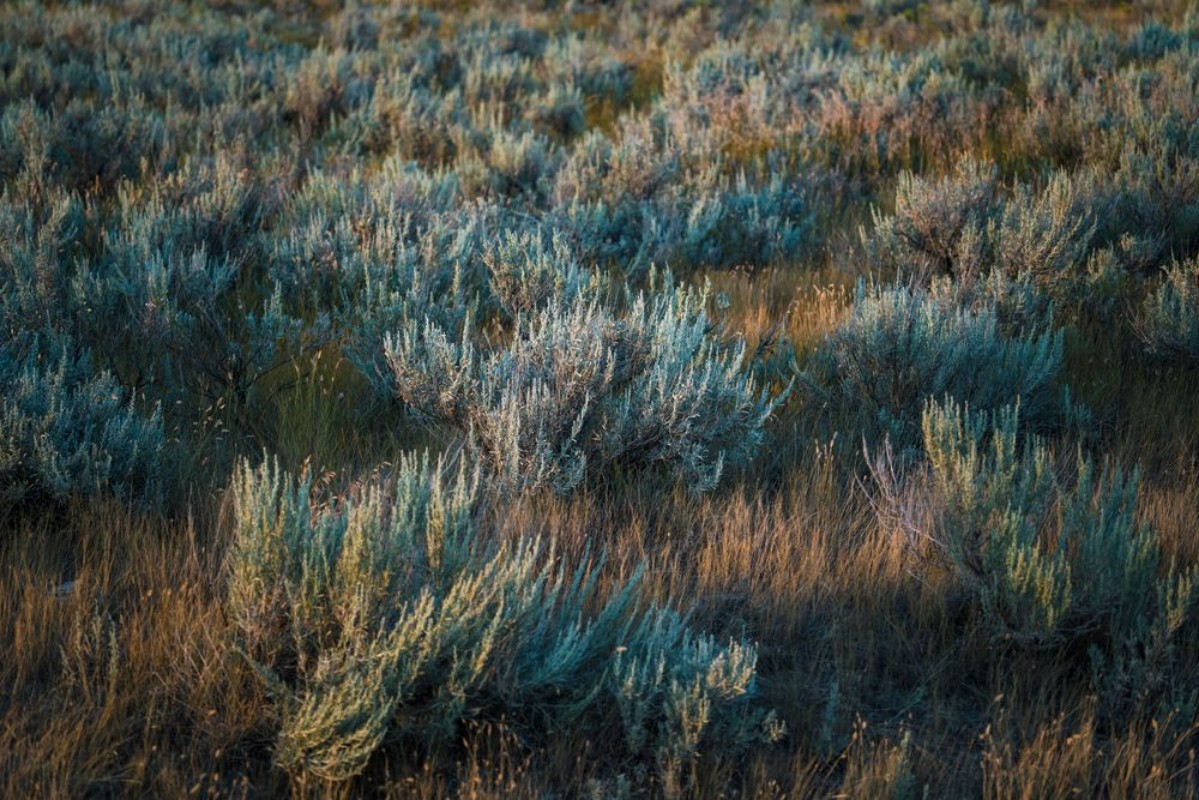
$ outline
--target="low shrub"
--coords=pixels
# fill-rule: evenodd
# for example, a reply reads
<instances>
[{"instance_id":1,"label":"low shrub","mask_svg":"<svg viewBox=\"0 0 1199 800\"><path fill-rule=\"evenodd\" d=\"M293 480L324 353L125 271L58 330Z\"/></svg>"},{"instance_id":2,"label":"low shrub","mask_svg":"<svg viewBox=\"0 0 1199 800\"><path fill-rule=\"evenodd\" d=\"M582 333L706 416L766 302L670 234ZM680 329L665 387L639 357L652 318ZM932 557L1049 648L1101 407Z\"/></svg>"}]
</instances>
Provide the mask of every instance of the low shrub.
<instances>
[{"instance_id":1,"label":"low shrub","mask_svg":"<svg viewBox=\"0 0 1199 800\"><path fill-rule=\"evenodd\" d=\"M418 412L458 430L500 487L516 491L545 487L566 494L590 475L615 468L664 467L680 477L693 492L714 489L726 466L747 463L761 440L763 423L781 401L758 389L743 367L745 343L725 344L716 337L704 309L706 294L669 287L651 297L639 292L623 315L608 309L599 299L553 300L539 313L519 317L509 346L480 350L469 321L457 341L430 320L422 326L413 322L385 339L384 350L400 398Z\"/></svg>"},{"instance_id":2,"label":"low shrub","mask_svg":"<svg viewBox=\"0 0 1199 800\"><path fill-rule=\"evenodd\" d=\"M398 743L427 747L453 743L468 719L504 717L535 737L572 727L623 732L611 739L625 757L650 762L666 783L703 751L736 755L754 742L777 740L782 725L754 703L756 649L743 641L723 645L692 630L677 613L641 603L637 576L601 591L596 563L566 569L535 540L498 545L484 536L478 521L479 478L461 466L454 477L425 459L402 457L390 479L364 484L352 496L318 506L313 503L311 478L294 479L270 463L240 466L234 479L235 541L230 559L227 604L237 632L237 646L269 688L280 711L275 763L292 774L342 781L361 773L376 753Z\"/></svg>"},{"instance_id":3,"label":"low shrub","mask_svg":"<svg viewBox=\"0 0 1199 800\"><path fill-rule=\"evenodd\" d=\"M901 172L898 178L894 216L881 216L876 213L873 232L864 237L867 250L875 260L885 267L917 275L942 274L958 278L971 277L983 267L982 238L987 226L1001 207L996 169L972 160L959 162L955 174L938 181L918 177L908 171Z\"/></svg>"},{"instance_id":4,"label":"low shrub","mask_svg":"<svg viewBox=\"0 0 1199 800\"><path fill-rule=\"evenodd\" d=\"M990 410L1019 401L1031 422L1052 409L1053 384L1061 367L1063 342L1061 332L1005 334L997 304L981 295L973 307L964 306L955 292L931 293L914 287L878 288L859 284L853 309L842 326L829 335L813 357L804 378L817 397L843 411L872 439L887 436L901 449L919 444L919 418L926 398L950 396L979 410Z\"/></svg>"},{"instance_id":5,"label":"low shrub","mask_svg":"<svg viewBox=\"0 0 1199 800\"><path fill-rule=\"evenodd\" d=\"M139 410L136 403L108 372L95 372L88 353L77 354L65 336L47 333L38 335L24 334L0 344L0 487L0 507L39 496L61 501L73 495L91 495L110 491L145 506L155 506L162 498L160 467L164 444L163 422L157 407L147 416Z\"/></svg>"},{"instance_id":6,"label":"low shrub","mask_svg":"<svg viewBox=\"0 0 1199 800\"><path fill-rule=\"evenodd\" d=\"M1073 470L1062 470L1043 441L1035 437L1018 438L1019 405L982 413L954 400L930 400L923 411L923 430L928 469L915 495L922 513L901 515L921 522L914 531L968 588L981 610L983 623L998 643L1024 648L1057 650L1084 644L1098 689L1143 695L1170 664L1172 637L1185 622L1199 591L1194 570L1181 574L1162 562L1157 536L1137 518L1138 475L1108 464L1100 468L1080 454Z\"/></svg>"},{"instance_id":7,"label":"low shrub","mask_svg":"<svg viewBox=\"0 0 1199 800\"><path fill-rule=\"evenodd\" d=\"M1011 279L1028 280L1055 297L1075 286L1083 273L1101 217L1106 221L1105 207L1095 195L1098 190L1061 171L1053 173L1042 188L1018 183L1009 195L1001 191L995 167L968 160L960 163L954 175L935 180L901 172L896 191L896 210L894 216L875 215L875 228L864 239L867 251L880 266L903 275L926 278L943 274L965 283L983 280L996 268Z\"/></svg>"},{"instance_id":8,"label":"low shrub","mask_svg":"<svg viewBox=\"0 0 1199 800\"><path fill-rule=\"evenodd\" d=\"M1155 292L1147 298L1141 310L1134 320L1134 327L1150 353L1193 363L1199 363L1199 258L1172 265L1167 269L1165 279Z\"/></svg>"},{"instance_id":9,"label":"low shrub","mask_svg":"<svg viewBox=\"0 0 1199 800\"><path fill-rule=\"evenodd\" d=\"M513 318L536 311L554 300L570 302L593 283L588 272L580 267L563 235L556 230L549 238L540 231L525 230L520 232L508 231L498 241L485 245L483 260L488 269L490 291L506 314Z\"/></svg>"}]
</instances>

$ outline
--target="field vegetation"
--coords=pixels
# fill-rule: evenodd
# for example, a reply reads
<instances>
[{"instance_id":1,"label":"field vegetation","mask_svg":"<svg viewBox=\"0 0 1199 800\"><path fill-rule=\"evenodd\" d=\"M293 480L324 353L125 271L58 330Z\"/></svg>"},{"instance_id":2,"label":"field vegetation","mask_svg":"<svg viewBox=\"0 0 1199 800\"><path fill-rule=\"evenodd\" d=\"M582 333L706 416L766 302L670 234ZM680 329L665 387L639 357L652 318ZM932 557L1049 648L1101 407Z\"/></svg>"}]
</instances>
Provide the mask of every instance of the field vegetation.
<instances>
[{"instance_id":1,"label":"field vegetation","mask_svg":"<svg viewBox=\"0 0 1199 800\"><path fill-rule=\"evenodd\" d=\"M0 797L1186 797L1199 795L1199 9L1191 0L714 3L701 0L415 2L14 0L0 10Z\"/></svg>"}]
</instances>

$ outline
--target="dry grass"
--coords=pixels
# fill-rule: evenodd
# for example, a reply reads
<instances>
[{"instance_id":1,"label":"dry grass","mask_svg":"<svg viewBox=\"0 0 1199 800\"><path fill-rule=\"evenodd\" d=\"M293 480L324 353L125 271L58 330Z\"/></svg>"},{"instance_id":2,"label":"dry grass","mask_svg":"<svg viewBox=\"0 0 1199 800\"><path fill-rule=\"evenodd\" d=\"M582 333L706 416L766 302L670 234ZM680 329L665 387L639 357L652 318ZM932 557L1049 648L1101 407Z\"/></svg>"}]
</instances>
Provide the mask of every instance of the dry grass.
<instances>
[{"instance_id":1,"label":"dry grass","mask_svg":"<svg viewBox=\"0 0 1199 800\"><path fill-rule=\"evenodd\" d=\"M697 784L715 795L737 785L747 797L844 797L928 795L1009 798L1076 796L1180 796L1197 789L1194 719L1137 717L1112 729L1084 688L1068 683L1066 665L987 648L949 573L916 572L904 540L871 510L869 479L855 475L856 445L784 438L799 417L788 411L776 432L778 447L725 492L698 499L674 488L619 477L569 498L492 499L488 510L495 536L545 536L569 562L606 554L605 574L614 581L645 565L647 595L691 613L696 624L724 636L745 635L761 643L761 694L786 720L790 734L782 746L738 766L707 758ZM0 687L0 794L7 796L355 796L361 785L290 784L270 767L272 723L263 689L233 652L222 607L224 529L216 496L195 503L200 516L175 521L139 515L110 502L9 519L0 557ZM603 777L605 746L584 731L569 731L536 746L522 741L497 720L462 732L462 745L451 752L386 755L367 776L386 797L536 797L552 786L569 794L641 792L649 777L632 769L621 778ZM1071 376L1116 423L1104 429L1105 440L1126 456L1149 452L1131 441L1141 435L1164 451L1143 490L1141 513L1161 534L1165 554L1180 564L1199 564L1194 510L1199 504L1195 479L1165 468L1182 458L1194 421L1179 413L1190 379L1161 383L1149 369L1113 376L1096 341L1077 343ZM842 316L850 298L844 282L725 274L716 287L732 296L727 322L754 338L783 314L800 351L813 345ZM281 406L297 456L306 448L332 463L353 453L355 420L328 408L338 371L331 367ZM1194 630L1179 647L1183 658L1199 656ZM1142 389L1135 402L1121 403L1130 385Z\"/></svg>"},{"instance_id":2,"label":"dry grass","mask_svg":"<svg viewBox=\"0 0 1199 800\"><path fill-rule=\"evenodd\" d=\"M228 650L220 592L220 551L201 539L198 521L175 523L133 515L116 504L96 507L71 507L66 514L22 521L6 536L0 598L3 605L0 644L6 654L3 669L1 794L11 797L143 794L177 795L208 786L233 795L239 782L248 787L256 742L266 737L258 684Z\"/></svg>"},{"instance_id":3,"label":"dry grass","mask_svg":"<svg viewBox=\"0 0 1199 800\"><path fill-rule=\"evenodd\" d=\"M1064 662L991 649L979 635L951 574L914 570L913 553L871 506L869 480L855 468L857 444L814 441L800 429L801 415L789 410L773 433L776 447L727 490L698 500L677 489L619 475L570 498L491 499L488 530L501 537L544 536L568 562L604 554L607 580L623 579L644 564L647 595L691 613L695 623L722 636L746 635L761 644L761 695L785 719L790 733L784 744L738 765L707 757L695 785L711 796L737 785L746 797L845 797L929 795L1010 798L1081 796L1183 796L1197 789L1194 719L1135 717L1113 725ZM294 784L271 769L272 707L242 660L232 652L222 605L224 536L219 495L195 501L196 517L173 520L139 515L110 502L9 519L0 556L0 782L3 796L357 796L363 785ZM462 744L448 752L392 753L378 759L364 779L390 797L537 797L551 787L572 795L641 793L650 779L641 771L604 772L605 744L585 731L566 731L539 744L524 742L496 720L462 731ZM1127 457L1158 451L1142 495L1141 514L1160 532L1166 556L1182 565L1199 563L1194 511L1199 502L1194 475L1172 471L1193 440L1194 419L1183 414L1191 378L1160 381L1150 367L1113 375L1096 340L1076 342L1070 376L1112 424L1103 428L1104 442ZM715 287L730 294L729 325L759 339L780 316L802 352L834 326L850 302L847 286L823 278L723 275ZM338 370L317 365L313 381L279 406L296 452L324 453L327 465L358 454L354 419L332 409ZM1178 655L1195 663L1199 644L1192 628ZM1130 385L1142 392L1124 404Z\"/></svg>"},{"instance_id":4,"label":"dry grass","mask_svg":"<svg viewBox=\"0 0 1199 800\"><path fill-rule=\"evenodd\" d=\"M1028 653L990 641L978 627L978 612L951 571L927 564L893 520L877 512L862 450L799 387L772 421L760 458L714 493L697 498L663 479L613 472L569 496L487 497L480 534L509 540L539 535L567 565L602 559L598 598L642 568L645 598L686 612L697 627L726 639L744 636L759 644L760 696L788 725L787 739L737 762L706 752L694 768L692 795L708 797L1012 797L1199 797L1199 631L1193 611L1176 640L1163 702L1130 710L1109 706L1089 685L1087 652ZM0 518L0 797L299 797L494 798L658 796L666 792L646 765L617 762L608 731L566 730L530 742L502 717L463 724L456 742L441 749L385 748L358 781L337 785L285 775L272 765L277 706L235 648L224 604L229 519L223 492L238 443L229 442L224 409L213 404L184 436L193 446L192 460L175 467L188 499L168 517L142 513L108 500L22 508ZM802 154L865 182L866 188L820 212L821 249L805 263L699 274L712 285L714 316L762 359L764 375L781 388L850 310L855 279L872 272L854 243L874 201L886 212L897 168L944 172L965 152L993 159L1006 177L1076 162L1083 146L1069 116L1044 107L1040 129L1014 86L992 109L944 109L931 99L898 122L888 104L829 105L823 116L826 152ZM1063 381L1096 416L1094 436L1060 443L1142 469L1139 516L1158 534L1164 561L1180 571L1199 565L1199 369L1149 361L1131 333L1083 318L1068 328ZM366 395L370 390L331 345L257 386L264 442L289 470L314 469L320 493L333 494L412 449L454 450L457 441ZM670 61L687 57L685 29L669 42L651 30L638 42L607 7L586 6L563 23L551 12L501 4L538 31L570 23L580 32L630 39L620 59L631 75L631 90L620 100L588 98L586 127L617 131L623 115L646 110L662 95ZM864 26L860 3L815 3L812 15L857 43L909 51L943 34L944 8L924 2L877 30ZM1059 1L1039 4L1037 22L1068 14L1122 32L1179 4ZM732 163L787 144L785 131L756 130L745 97L716 99L712 106L734 130L723 151ZM289 42L311 47L335 5L322 1L282 27ZM443 13L441 30L491 14L462 1L416 3ZM885 134L893 147L884 162L859 145ZM770 362L770 348L786 337L795 352Z\"/></svg>"},{"instance_id":5,"label":"dry grass","mask_svg":"<svg viewBox=\"0 0 1199 800\"><path fill-rule=\"evenodd\" d=\"M929 790L932 796L1178 796L1194 785L1194 721L1135 719L1119 729L1104 729L1086 692L1061 686L1061 667L991 650L975 635L949 576L913 579L909 551L873 514L865 491L846 477L829 449L813 448L769 497L746 481L719 496L701 499L631 486L564 499L542 498L492 506L497 536L546 535L569 561L607 551L606 575L618 579L647 564L647 593L691 612L696 623L722 635L747 635L761 643L762 694L785 718L791 734L784 744L741 767L707 759L699 785L718 795L731 780L752 797L865 797ZM218 517L175 522L139 517L117 506L104 505L18 522L6 539L0 576L0 684L6 687L0 706L0 792L7 796L177 796L197 791L222 796L355 796L362 786L290 785L270 768L271 706L241 660L231 652L222 606L222 529ZM497 721L463 731L462 746L450 752L388 755L368 773L386 797L535 797L552 785L570 793L640 791L647 776L630 771L623 784L601 781L605 743L573 730L530 748ZM1167 553L1193 564L1193 485L1148 490L1143 512L1163 532ZM1183 649L1192 656L1198 648L1192 636Z\"/></svg>"}]
</instances>

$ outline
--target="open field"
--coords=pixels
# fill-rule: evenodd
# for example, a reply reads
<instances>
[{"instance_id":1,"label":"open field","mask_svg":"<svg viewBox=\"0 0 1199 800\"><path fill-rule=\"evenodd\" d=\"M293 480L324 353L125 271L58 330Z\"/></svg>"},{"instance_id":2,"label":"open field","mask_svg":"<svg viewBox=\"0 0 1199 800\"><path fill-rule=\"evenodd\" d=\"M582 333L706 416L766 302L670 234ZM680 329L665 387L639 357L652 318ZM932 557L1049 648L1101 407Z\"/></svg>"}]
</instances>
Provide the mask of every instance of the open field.
<instances>
[{"instance_id":1,"label":"open field","mask_svg":"<svg viewBox=\"0 0 1199 800\"><path fill-rule=\"evenodd\" d=\"M0 4L0 797L1193 797L1199 794L1199 8L1195 2L703 2L298 2L105 0Z\"/></svg>"}]
</instances>

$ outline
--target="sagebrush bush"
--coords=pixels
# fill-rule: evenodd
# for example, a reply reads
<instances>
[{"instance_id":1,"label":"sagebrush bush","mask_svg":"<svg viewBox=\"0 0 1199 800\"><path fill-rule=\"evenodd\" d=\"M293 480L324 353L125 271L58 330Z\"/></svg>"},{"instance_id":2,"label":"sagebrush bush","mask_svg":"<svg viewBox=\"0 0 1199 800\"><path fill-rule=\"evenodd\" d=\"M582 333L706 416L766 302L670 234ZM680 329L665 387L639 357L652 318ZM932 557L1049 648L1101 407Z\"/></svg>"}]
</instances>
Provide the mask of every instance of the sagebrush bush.
<instances>
[{"instance_id":1,"label":"sagebrush bush","mask_svg":"<svg viewBox=\"0 0 1199 800\"><path fill-rule=\"evenodd\" d=\"M1075 285L1085 264L1098 223L1093 198L1066 173L1060 171L1053 174L1044 186L1035 191L1027 185L1018 185L1012 197L1005 203L1002 216L987 233L992 240L995 266L1011 277L1027 277L1052 295Z\"/></svg>"},{"instance_id":2,"label":"sagebrush bush","mask_svg":"<svg viewBox=\"0 0 1199 800\"><path fill-rule=\"evenodd\" d=\"M242 463L234 478L235 540L230 557L227 605L237 633L237 646L271 690L280 713L275 762L291 773L341 781L360 773L377 752L393 745L430 747L454 742L466 720L505 716L538 738L567 726L585 725L624 731L613 743L626 757L656 766L665 781L707 749L733 756L754 742L777 740L782 725L754 702L756 649L743 641L723 645L691 629L676 612L648 605L639 598L638 576L599 592L597 563L566 569L537 541L500 544L489 539L479 524L479 478L462 467L448 478L443 464L404 455L387 479L363 484L350 496L314 505L311 477L296 480L268 461L256 468Z\"/></svg>"},{"instance_id":3,"label":"sagebrush bush","mask_svg":"<svg viewBox=\"0 0 1199 800\"><path fill-rule=\"evenodd\" d=\"M582 254L603 263L612 262L631 275L638 275L650 264L665 264L678 269L774 266L797 258L812 246L814 214L812 175L786 170L783 155L768 148L745 167L723 157L714 129L705 128L697 142L680 141L669 120L654 117L649 120L625 120L613 139L593 133L583 137L557 174L549 217L555 226L572 233ZM700 158L695 150L713 153L711 159ZM684 153L692 162L684 169Z\"/></svg>"},{"instance_id":4,"label":"sagebrush bush","mask_svg":"<svg viewBox=\"0 0 1199 800\"><path fill-rule=\"evenodd\" d=\"M813 213L808 201L807 188L799 182L785 183L777 178L763 186L751 187L742 172L731 186L703 190L681 204L677 233L673 233L660 244L651 260L661 263L723 268L738 266L762 267L776 265L795 258L807 244ZM669 224L670 214L659 213L654 222L660 226Z\"/></svg>"},{"instance_id":5,"label":"sagebrush bush","mask_svg":"<svg viewBox=\"0 0 1199 800\"><path fill-rule=\"evenodd\" d=\"M198 397L209 403L227 404L234 415L230 421L244 433L262 435L252 404L252 393L265 377L294 361L297 354L316 349L329 339L329 318L324 314L307 323L284 306L282 287L277 283L269 294L259 300L258 292L239 289L236 265L225 259L214 259L200 249L188 255L153 253L133 271L116 277L136 341L129 347L142 355L150 375L175 397Z\"/></svg>"},{"instance_id":6,"label":"sagebrush bush","mask_svg":"<svg viewBox=\"0 0 1199 800\"><path fill-rule=\"evenodd\" d=\"M937 181L902 172L897 185L895 215L885 217L875 212L873 231L864 235L867 252L883 266L900 274L924 278L945 274L965 284L980 280L997 269L1011 279L1031 281L1050 294L1059 294L1076 285L1090 253L1100 211L1091 192L1063 172L1054 173L1041 188L1018 183L1009 195L998 185L996 168L968 160L959 163L954 174Z\"/></svg>"},{"instance_id":7,"label":"sagebrush bush","mask_svg":"<svg viewBox=\"0 0 1199 800\"><path fill-rule=\"evenodd\" d=\"M869 438L888 436L901 450L919 442L919 419L927 398L949 396L980 410L991 410L1019 401L1031 422L1052 410L1053 386L1062 363L1063 341L1061 332L1005 334L995 303L982 299L972 307L963 306L953 292L932 294L920 288L881 288L859 283L852 311L843 324L829 335L813 357L804 378L819 397L850 416Z\"/></svg>"},{"instance_id":8,"label":"sagebrush bush","mask_svg":"<svg viewBox=\"0 0 1199 800\"><path fill-rule=\"evenodd\" d=\"M1023 647L1060 649L1079 641L1092 642L1090 659L1106 681L1126 677L1129 671L1165 669L1171 665L1151 661L1170 658L1170 639L1185 621L1199 590L1193 571L1181 574L1163 562L1156 534L1136 517L1139 476L1108 464L1100 468L1080 454L1072 471L1061 470L1045 442L1033 437L1018 437L1019 406L980 413L959 402L929 400L923 412L923 429L928 468L926 490L920 494L926 527L920 534L972 592L996 641Z\"/></svg>"},{"instance_id":9,"label":"sagebrush bush","mask_svg":"<svg viewBox=\"0 0 1199 800\"><path fill-rule=\"evenodd\" d=\"M74 328L78 309L95 308L102 322L110 308L110 299L79 280L73 263L79 257L86 224L86 212L78 196L59 190L53 191L35 201L15 190L6 190L0 200L0 312L6 337L21 329L36 330L45 326L70 330Z\"/></svg>"},{"instance_id":10,"label":"sagebrush bush","mask_svg":"<svg viewBox=\"0 0 1199 800\"><path fill-rule=\"evenodd\" d=\"M70 497L112 492L146 506L156 506L162 498L163 483L161 473L164 442L163 420L157 407L144 414L133 399L108 372L96 372L87 353L78 354L64 335L48 332L37 335L28 334L0 343L0 485L0 505L7 506L19 500L46 497L60 502Z\"/></svg>"},{"instance_id":11,"label":"sagebrush bush","mask_svg":"<svg viewBox=\"0 0 1199 800\"><path fill-rule=\"evenodd\" d=\"M897 184L894 216L875 215L874 229L866 241L868 252L885 266L917 275L942 274L969 280L987 267L983 239L987 227L1001 206L995 168L972 160L964 160L958 164L954 175L935 182L918 177L908 171L900 173Z\"/></svg>"},{"instance_id":12,"label":"sagebrush bush","mask_svg":"<svg viewBox=\"0 0 1199 800\"><path fill-rule=\"evenodd\" d=\"M499 241L485 245L483 260L488 267L490 291L503 310L512 318L537 311L552 301L569 304L586 289L600 286L597 278L593 280L589 272L579 265L560 231L555 231L548 237L541 231L507 231Z\"/></svg>"},{"instance_id":13,"label":"sagebrush bush","mask_svg":"<svg viewBox=\"0 0 1199 800\"><path fill-rule=\"evenodd\" d=\"M519 318L509 346L482 350L469 323L456 340L434 322L412 323L385 338L384 349L400 399L419 412L458 430L500 486L514 490L547 487L564 494L592 475L620 468L658 467L674 473L697 493L715 488L726 467L745 464L759 446L765 421L781 401L758 389L743 367L745 343L725 344L714 334L704 308L706 294L669 286L652 296L638 292L625 313L614 313L597 298L553 299L542 311Z\"/></svg>"},{"instance_id":14,"label":"sagebrush bush","mask_svg":"<svg viewBox=\"0 0 1199 800\"><path fill-rule=\"evenodd\" d=\"M1027 276L1013 279L999 269L994 269L986 277L968 281L955 281L943 278L931 280L927 287L928 296L937 304L947 308L956 307L973 312L984 310L993 311L997 318L1000 332L1009 338L1030 335L1055 327L1054 301ZM1089 276L1096 284L1103 276Z\"/></svg>"},{"instance_id":15,"label":"sagebrush bush","mask_svg":"<svg viewBox=\"0 0 1199 800\"><path fill-rule=\"evenodd\" d=\"M295 232L286 246L278 247L272 272L281 285L301 295L300 304L315 310L331 307L347 356L380 395L391 396L394 390L379 344L385 334L411 319L431 318L445 326L460 326L469 311L480 303L488 286L480 274L482 241L493 220L487 210L466 214L429 212L376 218L381 212L372 200L349 216L334 220L323 214L315 214L307 227Z\"/></svg>"},{"instance_id":16,"label":"sagebrush bush","mask_svg":"<svg viewBox=\"0 0 1199 800\"><path fill-rule=\"evenodd\" d=\"M1166 271L1165 278L1155 292L1148 297L1134 321L1134 328L1151 353L1199 364L1199 258L1171 265Z\"/></svg>"}]
</instances>

